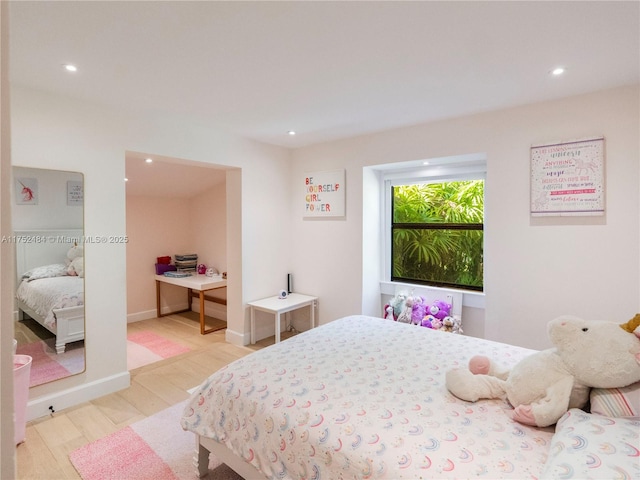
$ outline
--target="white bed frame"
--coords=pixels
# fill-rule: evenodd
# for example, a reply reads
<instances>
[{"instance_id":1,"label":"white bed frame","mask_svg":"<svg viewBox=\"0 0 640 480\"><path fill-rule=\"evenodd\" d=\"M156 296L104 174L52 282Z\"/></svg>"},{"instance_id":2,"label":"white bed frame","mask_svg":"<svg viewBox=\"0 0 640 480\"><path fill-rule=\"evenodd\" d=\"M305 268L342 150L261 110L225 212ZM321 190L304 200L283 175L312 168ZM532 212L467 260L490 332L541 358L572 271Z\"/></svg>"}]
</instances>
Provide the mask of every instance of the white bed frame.
<instances>
[{"instance_id":1,"label":"white bed frame","mask_svg":"<svg viewBox=\"0 0 640 480\"><path fill-rule=\"evenodd\" d=\"M83 229L44 229L42 230L29 230L15 231L16 265L16 272L17 276L16 289L20 282L22 274L31 268L56 263L64 263L68 251L74 244L74 240L82 241ZM56 317L56 324L52 326L45 325L44 318L19 300L17 300L18 314L18 320L23 320L25 313L56 336L55 348L58 354L65 352L66 344L84 339L84 305L53 310Z\"/></svg>"},{"instance_id":2,"label":"white bed frame","mask_svg":"<svg viewBox=\"0 0 640 480\"><path fill-rule=\"evenodd\" d=\"M209 472L208 468L209 462L209 453L214 454L217 459L228 466L246 480L261 479L267 478L253 466L242 459L224 445L212 439L195 434L196 440L196 453L193 460L196 468L196 472L199 478L206 476Z\"/></svg>"}]
</instances>

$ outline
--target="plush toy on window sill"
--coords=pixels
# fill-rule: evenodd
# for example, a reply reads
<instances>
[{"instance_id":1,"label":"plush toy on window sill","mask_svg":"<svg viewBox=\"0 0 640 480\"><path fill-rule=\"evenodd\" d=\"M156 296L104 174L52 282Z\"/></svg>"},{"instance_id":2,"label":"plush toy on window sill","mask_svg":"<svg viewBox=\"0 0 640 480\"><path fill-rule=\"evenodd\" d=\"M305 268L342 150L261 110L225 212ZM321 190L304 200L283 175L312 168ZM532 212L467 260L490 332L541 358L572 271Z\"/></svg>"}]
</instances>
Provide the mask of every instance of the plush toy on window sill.
<instances>
[{"instance_id":1,"label":"plush toy on window sill","mask_svg":"<svg viewBox=\"0 0 640 480\"><path fill-rule=\"evenodd\" d=\"M407 297L404 304L404 308L400 314L398 315L397 320L400 323L405 323L412 324L413 301L414 303L413 297Z\"/></svg>"},{"instance_id":2,"label":"plush toy on window sill","mask_svg":"<svg viewBox=\"0 0 640 480\"><path fill-rule=\"evenodd\" d=\"M446 302L440 300L436 300L427 308L427 313L442 321L446 317L451 315L452 305Z\"/></svg>"},{"instance_id":3,"label":"plush toy on window sill","mask_svg":"<svg viewBox=\"0 0 640 480\"><path fill-rule=\"evenodd\" d=\"M390 301L390 305L393 309L393 317L397 320L400 315L405 309L405 303L408 296L406 292L400 292L394 296Z\"/></svg>"},{"instance_id":4,"label":"plush toy on window sill","mask_svg":"<svg viewBox=\"0 0 640 480\"><path fill-rule=\"evenodd\" d=\"M590 388L621 388L640 381L640 338L624 329L624 325L602 321L587 321L576 317L562 316L548 323L548 334L555 348L537 352L523 359L510 370L501 367L484 356L473 357L469 363L469 369L458 369L447 371L446 384L449 391L457 397L472 402L482 399L506 397L514 409L511 414L512 419L524 424L543 427L555 424L560 417L571 408L583 408L588 401Z\"/></svg>"},{"instance_id":5,"label":"plush toy on window sill","mask_svg":"<svg viewBox=\"0 0 640 480\"><path fill-rule=\"evenodd\" d=\"M442 324L439 330L453 333L462 334L463 332L460 319L454 316L447 316L442 319Z\"/></svg>"}]
</instances>

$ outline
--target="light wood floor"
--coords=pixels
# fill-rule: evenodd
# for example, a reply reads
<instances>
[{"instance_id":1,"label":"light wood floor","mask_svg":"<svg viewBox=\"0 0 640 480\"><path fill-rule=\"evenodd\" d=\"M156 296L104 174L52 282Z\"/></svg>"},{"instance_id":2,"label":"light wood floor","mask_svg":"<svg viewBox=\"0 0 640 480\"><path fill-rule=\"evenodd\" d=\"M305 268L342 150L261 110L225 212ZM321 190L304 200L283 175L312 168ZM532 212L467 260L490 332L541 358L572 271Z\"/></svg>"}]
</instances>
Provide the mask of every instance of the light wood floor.
<instances>
[{"instance_id":1,"label":"light wood floor","mask_svg":"<svg viewBox=\"0 0 640 480\"><path fill-rule=\"evenodd\" d=\"M127 325L130 332L141 330L150 330L191 348L190 352L146 366L131 371L131 384L129 388L55 413L28 423L26 430L26 441L17 447L17 472L19 480L36 479L43 480L76 479L80 478L68 458L69 453L82 446L156 413L188 398L187 390L198 385L219 368L253 351L273 343L274 337L265 339L252 346L239 348L224 341L225 330L204 335L199 335L199 326L195 316L189 318L182 315L173 315L167 317L145 320Z\"/></svg>"}]
</instances>

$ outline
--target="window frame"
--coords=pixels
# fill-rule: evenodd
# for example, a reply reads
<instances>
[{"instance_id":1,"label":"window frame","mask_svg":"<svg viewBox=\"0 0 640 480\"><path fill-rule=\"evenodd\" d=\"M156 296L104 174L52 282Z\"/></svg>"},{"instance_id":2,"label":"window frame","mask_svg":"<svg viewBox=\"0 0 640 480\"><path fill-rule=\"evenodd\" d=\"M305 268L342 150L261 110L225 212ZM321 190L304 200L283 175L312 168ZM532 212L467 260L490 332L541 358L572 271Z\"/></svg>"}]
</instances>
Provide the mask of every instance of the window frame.
<instances>
[{"instance_id":1,"label":"window frame","mask_svg":"<svg viewBox=\"0 0 640 480\"><path fill-rule=\"evenodd\" d=\"M473 291L479 293L484 293L484 277L482 289L478 289L435 282L418 282L414 280L400 279L392 279L392 220L393 202L392 187L406 185L440 183L452 181L483 180L486 188L486 158L483 156L466 162L458 163L447 163L385 171L381 176L382 185L383 207L382 235L384 251L383 268L384 282L445 288L460 291ZM483 217L486 218L486 204ZM485 224L483 220L483 232Z\"/></svg>"}]
</instances>

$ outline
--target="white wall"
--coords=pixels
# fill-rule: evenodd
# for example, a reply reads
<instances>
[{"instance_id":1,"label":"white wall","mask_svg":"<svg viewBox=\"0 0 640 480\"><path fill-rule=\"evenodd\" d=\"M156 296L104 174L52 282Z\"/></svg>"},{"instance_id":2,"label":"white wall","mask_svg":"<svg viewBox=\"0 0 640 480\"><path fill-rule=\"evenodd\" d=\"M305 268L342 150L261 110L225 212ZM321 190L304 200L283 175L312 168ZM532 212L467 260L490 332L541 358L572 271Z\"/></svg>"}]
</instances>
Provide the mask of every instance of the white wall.
<instances>
[{"instance_id":1,"label":"white wall","mask_svg":"<svg viewBox=\"0 0 640 480\"><path fill-rule=\"evenodd\" d=\"M301 197L303 172L346 168L347 215L345 220L308 221L295 211L292 220L292 263L296 278L296 290L320 296L320 324L347 314L378 311L375 274L381 272L378 238L363 212L363 205L380 208L371 202L371 174L363 175L363 167L389 163L483 152L487 157L485 240L485 315L470 310L473 322L485 322L471 327L489 338L535 348L545 348L550 345L546 337L546 323L558 314L569 313L589 318L625 322L640 309L639 192L639 87L635 86L384 132L295 150L293 154L291 187L293 203ZM551 141L600 136L606 137L606 217L558 217L533 220L529 214L529 157L531 145Z\"/></svg>"},{"instance_id":2,"label":"white wall","mask_svg":"<svg viewBox=\"0 0 640 480\"><path fill-rule=\"evenodd\" d=\"M12 245L6 242L0 242L0 309L0 435L0 478L14 478L16 467L13 421L13 381L8 379L13 379L12 355L13 321L12 316L15 273L14 272L14 261ZM0 2L0 205L0 236L11 235L12 229L11 223L10 194L11 160L9 73L9 27L8 2Z\"/></svg>"},{"instance_id":3,"label":"white wall","mask_svg":"<svg viewBox=\"0 0 640 480\"><path fill-rule=\"evenodd\" d=\"M12 161L15 166L57 169L80 172L84 175L85 209L85 236L125 235L124 194L124 152L125 130L115 117L95 108L34 92L22 91L12 86ZM126 321L126 302L125 249L125 244L85 244L85 265L86 369L84 373L30 389L29 418L45 414L49 404L57 410L111 390L125 387L130 383L126 365Z\"/></svg>"},{"instance_id":4,"label":"white wall","mask_svg":"<svg viewBox=\"0 0 640 480\"><path fill-rule=\"evenodd\" d=\"M198 253L198 263L215 268L220 272L227 271L226 239L227 235L226 204L226 188L224 180L209 190L189 198L126 195L127 228L127 308L128 322L154 318L157 310L154 263L159 256L174 256L178 253ZM184 288L170 285L162 285L161 307L165 313L187 308L187 297ZM206 314L226 321L226 308L222 305L205 301ZM226 288L210 291L207 295L226 299ZM194 311L199 311L199 302L193 302Z\"/></svg>"},{"instance_id":5,"label":"white wall","mask_svg":"<svg viewBox=\"0 0 640 480\"><path fill-rule=\"evenodd\" d=\"M158 256L172 256L176 253L191 251L192 247L191 221L187 213L189 209L189 198L174 198L128 195L126 198L127 233L128 241L126 248L127 262L127 317L129 322L155 317L157 313L155 275L154 265ZM184 289L168 286L162 289L162 307L169 311L175 311L180 308L173 308L176 304L186 309L186 295Z\"/></svg>"},{"instance_id":6,"label":"white wall","mask_svg":"<svg viewBox=\"0 0 640 480\"><path fill-rule=\"evenodd\" d=\"M289 237L289 217L280 213L289 208L289 152L282 148L267 146L209 129L166 118L139 118L117 114L99 107L12 85L13 164L26 167L51 168L83 172L85 182L85 235L126 235L124 177L126 151L142 151L160 155L232 167L227 172L227 265L229 273L227 338L240 345L249 341L249 316L244 304L248 301L268 295L280 288L279 279L286 275L288 265L284 239ZM129 377L126 366L126 260L124 243L86 246L86 328L87 368L85 373L31 389L29 417L46 414L48 405L53 404L57 410L128 385Z\"/></svg>"}]
</instances>

